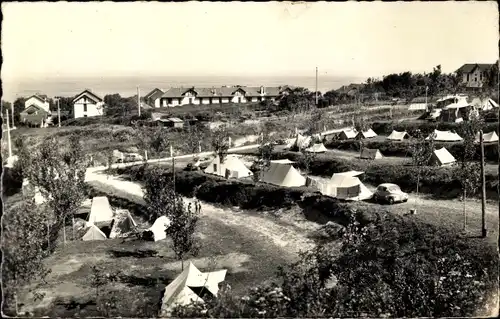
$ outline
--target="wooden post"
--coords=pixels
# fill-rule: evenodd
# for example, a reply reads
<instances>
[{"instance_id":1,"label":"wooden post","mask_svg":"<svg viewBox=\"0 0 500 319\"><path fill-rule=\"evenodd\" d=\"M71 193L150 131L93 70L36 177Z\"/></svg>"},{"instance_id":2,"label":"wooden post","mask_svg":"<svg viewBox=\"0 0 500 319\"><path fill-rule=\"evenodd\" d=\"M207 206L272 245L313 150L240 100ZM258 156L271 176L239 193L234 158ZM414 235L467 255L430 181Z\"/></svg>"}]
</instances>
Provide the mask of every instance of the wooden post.
<instances>
[{"instance_id":1,"label":"wooden post","mask_svg":"<svg viewBox=\"0 0 500 319\"><path fill-rule=\"evenodd\" d=\"M481 187L482 193L482 236L483 238L487 236L487 232L485 220L486 206L486 185L485 174L484 165L485 167L484 158L484 149L483 132L484 131L480 130L480 134L479 139L480 137L481 158L481 177L482 185Z\"/></svg>"}]
</instances>

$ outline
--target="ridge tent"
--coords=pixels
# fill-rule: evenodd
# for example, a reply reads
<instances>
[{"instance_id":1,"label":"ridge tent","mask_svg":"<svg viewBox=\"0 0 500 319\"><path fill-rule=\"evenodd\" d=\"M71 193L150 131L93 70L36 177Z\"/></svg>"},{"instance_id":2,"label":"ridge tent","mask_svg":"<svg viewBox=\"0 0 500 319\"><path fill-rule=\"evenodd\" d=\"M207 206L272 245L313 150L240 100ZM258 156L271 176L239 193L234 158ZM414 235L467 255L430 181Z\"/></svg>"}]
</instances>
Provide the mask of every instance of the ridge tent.
<instances>
[{"instance_id":1,"label":"ridge tent","mask_svg":"<svg viewBox=\"0 0 500 319\"><path fill-rule=\"evenodd\" d=\"M323 143L317 143L312 146L308 148L305 150L306 152L315 153L325 153L327 150Z\"/></svg>"},{"instance_id":2,"label":"ridge tent","mask_svg":"<svg viewBox=\"0 0 500 319\"><path fill-rule=\"evenodd\" d=\"M499 107L498 103L496 103L493 99L489 98L483 99L483 100L477 97L476 98L475 97L471 103L471 104L480 109L484 111L490 110Z\"/></svg>"},{"instance_id":3,"label":"ridge tent","mask_svg":"<svg viewBox=\"0 0 500 319\"><path fill-rule=\"evenodd\" d=\"M90 225L84 236L82 238L83 241L104 240L108 238L106 236L96 225L90 224Z\"/></svg>"},{"instance_id":4,"label":"ridge tent","mask_svg":"<svg viewBox=\"0 0 500 319\"><path fill-rule=\"evenodd\" d=\"M443 147L443 148L436 150L433 151L430 161L431 165L446 166L452 165L452 164L456 162L456 160L451 153L449 153L447 149Z\"/></svg>"},{"instance_id":5,"label":"ridge tent","mask_svg":"<svg viewBox=\"0 0 500 319\"><path fill-rule=\"evenodd\" d=\"M130 214L129 210L117 210L115 214L116 215L113 221L110 233L109 238L115 238L123 236L123 235L132 231L138 226Z\"/></svg>"},{"instance_id":6,"label":"ridge tent","mask_svg":"<svg viewBox=\"0 0 500 319\"><path fill-rule=\"evenodd\" d=\"M338 139L341 140L345 140L352 139L356 138L357 135L355 130L353 129L349 129L351 130L343 130L339 133L338 134Z\"/></svg>"},{"instance_id":7,"label":"ridge tent","mask_svg":"<svg viewBox=\"0 0 500 319\"><path fill-rule=\"evenodd\" d=\"M149 232L149 238L150 236L153 241L158 241L166 238L166 229L170 226L171 222L169 218L165 216L159 216L155 221L151 227L145 232Z\"/></svg>"},{"instance_id":8,"label":"ridge tent","mask_svg":"<svg viewBox=\"0 0 500 319\"><path fill-rule=\"evenodd\" d=\"M321 192L325 195L341 199L348 200L355 200L355 201L368 199L372 197L373 193L361 182L357 176L360 172L346 172L344 173L338 173L334 174L329 182L322 186Z\"/></svg>"},{"instance_id":9,"label":"ridge tent","mask_svg":"<svg viewBox=\"0 0 500 319\"><path fill-rule=\"evenodd\" d=\"M360 157L362 159L369 159L371 160L384 158L383 157L381 153L378 149L375 149L363 148Z\"/></svg>"},{"instance_id":10,"label":"ridge tent","mask_svg":"<svg viewBox=\"0 0 500 319\"><path fill-rule=\"evenodd\" d=\"M299 173L290 163L286 162L271 161L269 169L265 171L260 181L267 183L287 187L298 187L306 185L306 178Z\"/></svg>"},{"instance_id":11,"label":"ridge tent","mask_svg":"<svg viewBox=\"0 0 500 319\"><path fill-rule=\"evenodd\" d=\"M356 135L356 139L360 139L371 138L378 136L377 135L371 128L366 131L362 132L360 132Z\"/></svg>"},{"instance_id":12,"label":"ridge tent","mask_svg":"<svg viewBox=\"0 0 500 319\"><path fill-rule=\"evenodd\" d=\"M188 265L169 285L166 286L162 300L159 316L162 317L169 317L172 309L178 305L187 305L195 302L204 303L203 296L210 295L216 297L219 291L218 285L225 280L227 270L225 269L217 271L204 273L198 270L190 261Z\"/></svg>"},{"instance_id":13,"label":"ridge tent","mask_svg":"<svg viewBox=\"0 0 500 319\"><path fill-rule=\"evenodd\" d=\"M88 219L88 223L95 223L113 221L113 212L110 205L107 196L100 196L92 198L92 204L90 213Z\"/></svg>"},{"instance_id":14,"label":"ridge tent","mask_svg":"<svg viewBox=\"0 0 500 319\"><path fill-rule=\"evenodd\" d=\"M400 132L393 130L389 136L386 138L390 140L401 141L410 137L408 133L406 131Z\"/></svg>"},{"instance_id":15,"label":"ridge tent","mask_svg":"<svg viewBox=\"0 0 500 319\"><path fill-rule=\"evenodd\" d=\"M499 138L495 131L493 131L489 133L483 133L483 142L485 143L496 142L500 139ZM475 143L480 143L480 136L479 132L477 132L475 138Z\"/></svg>"},{"instance_id":16,"label":"ridge tent","mask_svg":"<svg viewBox=\"0 0 500 319\"><path fill-rule=\"evenodd\" d=\"M435 141L444 141L448 142L457 141L462 141L463 139L456 133L454 133L450 131L442 131L435 129L434 132L429 135L425 140L429 140L433 135Z\"/></svg>"},{"instance_id":17,"label":"ridge tent","mask_svg":"<svg viewBox=\"0 0 500 319\"><path fill-rule=\"evenodd\" d=\"M208 174L213 174L227 178L237 178L250 177L254 175L245 165L239 158L234 155L227 155L223 163L220 163L220 157L218 156L208 165L204 172Z\"/></svg>"},{"instance_id":18,"label":"ridge tent","mask_svg":"<svg viewBox=\"0 0 500 319\"><path fill-rule=\"evenodd\" d=\"M287 146L290 148L294 148L295 147L299 149L307 148L311 144L312 140L311 136L304 136L299 133L293 141L293 142L288 144Z\"/></svg>"}]
</instances>

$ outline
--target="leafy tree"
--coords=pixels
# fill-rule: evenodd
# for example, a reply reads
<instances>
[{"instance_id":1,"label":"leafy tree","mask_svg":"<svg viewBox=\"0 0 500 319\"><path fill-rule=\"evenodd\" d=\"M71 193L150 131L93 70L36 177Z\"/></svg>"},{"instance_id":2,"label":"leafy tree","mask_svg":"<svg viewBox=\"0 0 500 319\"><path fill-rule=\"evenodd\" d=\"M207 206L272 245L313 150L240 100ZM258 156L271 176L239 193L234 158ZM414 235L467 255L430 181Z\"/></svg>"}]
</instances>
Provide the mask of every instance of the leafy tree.
<instances>
[{"instance_id":1,"label":"leafy tree","mask_svg":"<svg viewBox=\"0 0 500 319\"><path fill-rule=\"evenodd\" d=\"M201 141L203 138L203 132L199 129L197 125L188 125L187 132L187 136L185 140L188 152L194 154L199 152L199 149L201 145Z\"/></svg>"},{"instance_id":2,"label":"leafy tree","mask_svg":"<svg viewBox=\"0 0 500 319\"><path fill-rule=\"evenodd\" d=\"M22 162L28 163L23 172L23 176L27 178L31 184L38 187L43 197L47 199L47 204L54 213L56 218L55 223L52 227L51 242L58 237L60 229L63 229L64 241L66 237L65 230L65 223L68 216L73 216L85 198L86 185L85 182L85 172L89 165L89 161L84 154L80 143L78 137L72 137L67 148L54 138L50 138L43 141L38 150L33 150L29 153L25 152L20 153L20 157L29 157Z\"/></svg>"},{"instance_id":3,"label":"leafy tree","mask_svg":"<svg viewBox=\"0 0 500 319\"><path fill-rule=\"evenodd\" d=\"M417 167L417 176L416 195L418 198L420 179L421 175L423 166L427 166L430 159L434 150L434 137L431 133L429 141L426 138L420 130L416 130L414 134L414 140L410 147L412 156L412 163L414 167Z\"/></svg>"},{"instance_id":4,"label":"leafy tree","mask_svg":"<svg viewBox=\"0 0 500 319\"><path fill-rule=\"evenodd\" d=\"M271 135L271 122L266 122L262 125L261 132L261 139L260 144L258 150L260 156L259 167L260 172L262 173L269 169L273 154L275 146L275 139ZM254 177L258 180L257 173Z\"/></svg>"},{"instance_id":5,"label":"leafy tree","mask_svg":"<svg viewBox=\"0 0 500 319\"><path fill-rule=\"evenodd\" d=\"M211 145L214 151L214 155L219 157L222 164L227 156L228 151L230 147L230 138L226 126L222 125L214 130L211 137Z\"/></svg>"},{"instance_id":6,"label":"leafy tree","mask_svg":"<svg viewBox=\"0 0 500 319\"><path fill-rule=\"evenodd\" d=\"M18 292L26 285L31 283L35 280L41 280L42 284L49 271L44 264L44 258L48 255L44 248L44 240L46 233L45 222L48 212L43 207L38 207L32 199L25 198L25 201L18 206L5 213L2 225L2 249L3 253L2 274L2 286L4 290L4 298L2 308L3 313L9 313L8 308L15 308L15 315L18 316ZM35 298L42 295L35 294Z\"/></svg>"},{"instance_id":7,"label":"leafy tree","mask_svg":"<svg viewBox=\"0 0 500 319\"><path fill-rule=\"evenodd\" d=\"M315 97L314 93L305 88L298 87L300 88L294 88L290 93L285 95L280 101L280 108L285 109L294 113L299 113L307 111L315 107Z\"/></svg>"},{"instance_id":8,"label":"leafy tree","mask_svg":"<svg viewBox=\"0 0 500 319\"><path fill-rule=\"evenodd\" d=\"M14 107L14 119L15 123L12 124L14 125L20 122L20 114L25 108L25 106L26 98L22 97L20 97L15 100L13 105Z\"/></svg>"},{"instance_id":9,"label":"leafy tree","mask_svg":"<svg viewBox=\"0 0 500 319\"><path fill-rule=\"evenodd\" d=\"M164 174L160 168L154 167L149 170L146 170L145 182L143 187L144 191L144 199L147 208L149 220L152 221L156 220L159 216L168 216L173 209L174 200L173 181L171 176Z\"/></svg>"},{"instance_id":10,"label":"leafy tree","mask_svg":"<svg viewBox=\"0 0 500 319\"><path fill-rule=\"evenodd\" d=\"M200 247L199 242L194 235L201 210L201 206L199 202L191 203L185 206L182 196L175 194L173 205L170 206L174 208L167 214L171 221L170 225L166 230L167 235L172 239L172 247L178 260L180 260L182 269L183 269L184 261L185 257L189 254L196 256Z\"/></svg>"},{"instance_id":11,"label":"leafy tree","mask_svg":"<svg viewBox=\"0 0 500 319\"><path fill-rule=\"evenodd\" d=\"M158 155L165 151L169 148L170 144L168 133L168 129L164 127L160 126L149 127L145 126L140 126L136 124L135 129L137 140L137 146L140 150L144 150L148 151L148 154L154 155Z\"/></svg>"}]
</instances>

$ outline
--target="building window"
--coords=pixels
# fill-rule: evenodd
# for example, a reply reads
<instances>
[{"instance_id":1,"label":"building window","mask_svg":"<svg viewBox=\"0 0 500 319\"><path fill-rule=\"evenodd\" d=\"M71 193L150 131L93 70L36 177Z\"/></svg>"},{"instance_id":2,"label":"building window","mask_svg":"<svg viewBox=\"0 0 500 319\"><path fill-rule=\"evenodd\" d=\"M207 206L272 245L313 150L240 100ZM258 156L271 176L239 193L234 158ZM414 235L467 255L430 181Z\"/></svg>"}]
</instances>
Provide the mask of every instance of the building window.
<instances>
[{"instance_id":1,"label":"building window","mask_svg":"<svg viewBox=\"0 0 500 319\"><path fill-rule=\"evenodd\" d=\"M87 117L87 114L84 114L83 117Z\"/></svg>"},{"instance_id":2,"label":"building window","mask_svg":"<svg viewBox=\"0 0 500 319\"><path fill-rule=\"evenodd\" d=\"M467 74L467 81L469 81L470 77L469 78L469 74Z\"/></svg>"},{"instance_id":3,"label":"building window","mask_svg":"<svg viewBox=\"0 0 500 319\"><path fill-rule=\"evenodd\" d=\"M87 105L85 102L83 105L83 111L86 112L87 112Z\"/></svg>"},{"instance_id":4,"label":"building window","mask_svg":"<svg viewBox=\"0 0 500 319\"><path fill-rule=\"evenodd\" d=\"M172 98L169 98L168 100L168 104L172 104Z\"/></svg>"},{"instance_id":5,"label":"building window","mask_svg":"<svg viewBox=\"0 0 500 319\"><path fill-rule=\"evenodd\" d=\"M477 82L477 76L475 76L474 81Z\"/></svg>"}]
</instances>

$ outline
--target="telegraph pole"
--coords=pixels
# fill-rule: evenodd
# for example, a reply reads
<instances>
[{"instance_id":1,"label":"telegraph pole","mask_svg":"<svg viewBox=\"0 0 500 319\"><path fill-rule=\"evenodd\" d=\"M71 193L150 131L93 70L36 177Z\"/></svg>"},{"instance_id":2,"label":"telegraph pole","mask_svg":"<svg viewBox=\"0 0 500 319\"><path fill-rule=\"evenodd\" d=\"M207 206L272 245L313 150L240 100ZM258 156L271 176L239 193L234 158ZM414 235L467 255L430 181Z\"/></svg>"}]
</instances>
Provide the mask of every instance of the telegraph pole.
<instances>
[{"instance_id":1,"label":"telegraph pole","mask_svg":"<svg viewBox=\"0 0 500 319\"><path fill-rule=\"evenodd\" d=\"M316 66L316 78L315 93L315 101L317 107L318 104L318 69Z\"/></svg>"},{"instance_id":2,"label":"telegraph pole","mask_svg":"<svg viewBox=\"0 0 500 319\"><path fill-rule=\"evenodd\" d=\"M141 110L140 99L140 95L139 86L137 86L137 95L138 111L138 115L140 118L141 114Z\"/></svg>"},{"instance_id":3,"label":"telegraph pole","mask_svg":"<svg viewBox=\"0 0 500 319\"><path fill-rule=\"evenodd\" d=\"M14 114L14 103L11 104L12 120L12 125L13 129L15 127Z\"/></svg>"},{"instance_id":4,"label":"telegraph pole","mask_svg":"<svg viewBox=\"0 0 500 319\"><path fill-rule=\"evenodd\" d=\"M480 138L481 160L481 177L482 209L482 236L484 239L487 235L487 232L485 220L486 202L486 187L485 174L484 165L485 167L484 158L484 149L483 132L484 131L480 130L480 134L479 138Z\"/></svg>"},{"instance_id":5,"label":"telegraph pole","mask_svg":"<svg viewBox=\"0 0 500 319\"><path fill-rule=\"evenodd\" d=\"M61 127L60 110L60 99L61 98L57 97L57 104L58 120L58 127Z\"/></svg>"}]
</instances>

